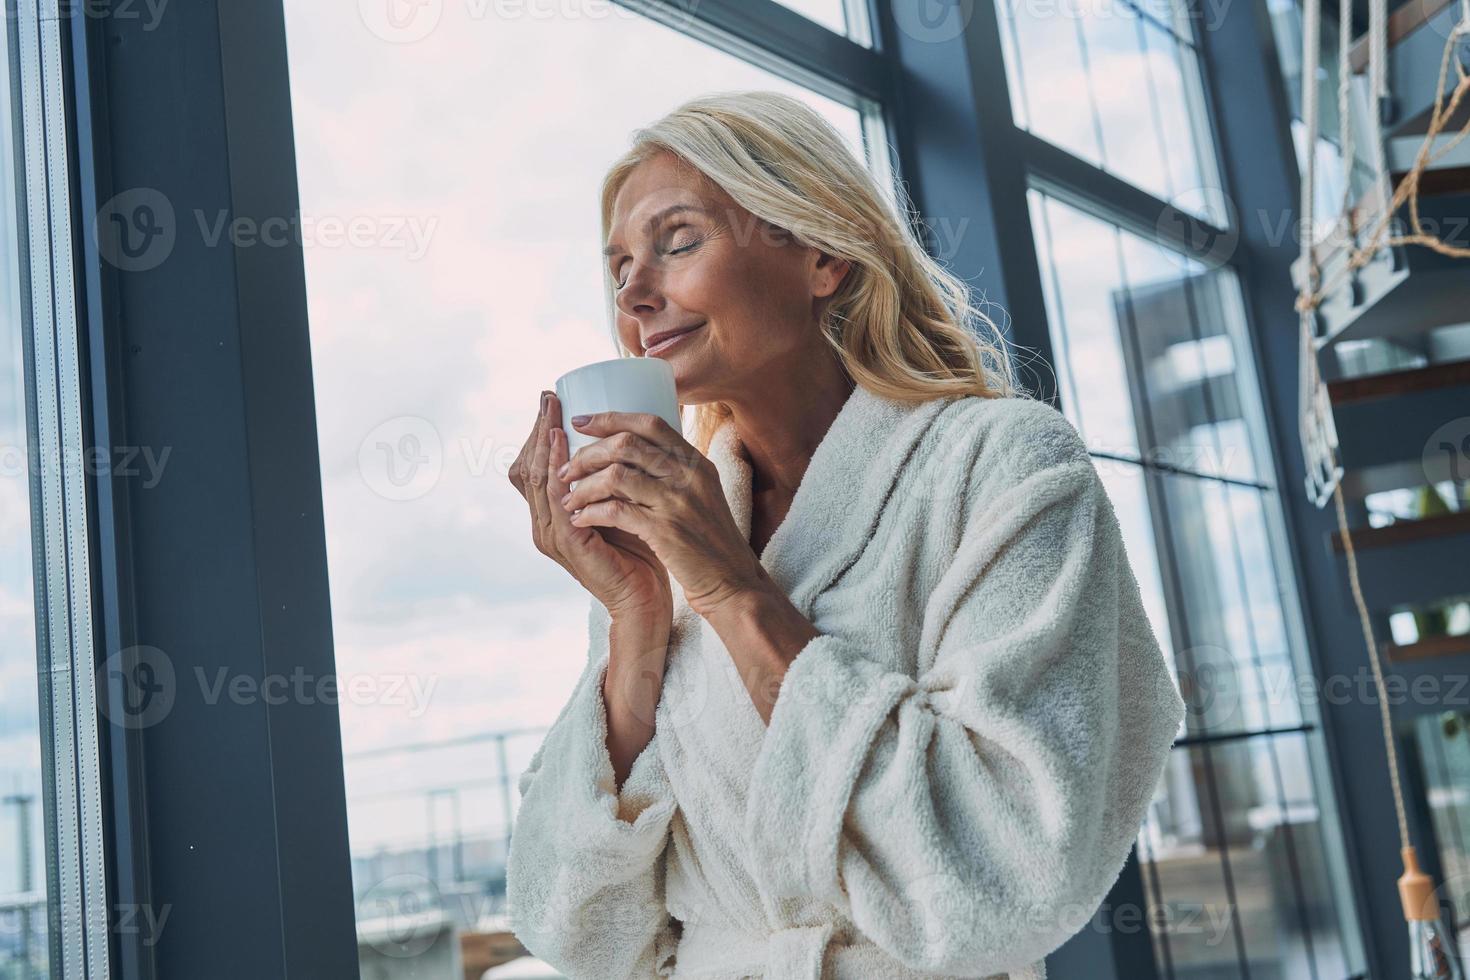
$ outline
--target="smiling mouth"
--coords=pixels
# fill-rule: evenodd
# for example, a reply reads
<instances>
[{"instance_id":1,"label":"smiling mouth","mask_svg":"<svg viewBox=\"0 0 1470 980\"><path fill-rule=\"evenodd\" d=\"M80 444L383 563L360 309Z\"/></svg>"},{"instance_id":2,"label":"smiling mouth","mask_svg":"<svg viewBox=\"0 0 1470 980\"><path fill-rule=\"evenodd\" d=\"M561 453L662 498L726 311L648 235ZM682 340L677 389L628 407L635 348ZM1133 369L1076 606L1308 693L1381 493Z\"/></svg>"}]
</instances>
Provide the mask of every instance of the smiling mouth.
<instances>
[{"instance_id":1,"label":"smiling mouth","mask_svg":"<svg viewBox=\"0 0 1470 980\"><path fill-rule=\"evenodd\" d=\"M701 323L660 340L656 343L646 348L644 352L644 356L655 356L673 347L685 338L701 329L705 324Z\"/></svg>"}]
</instances>

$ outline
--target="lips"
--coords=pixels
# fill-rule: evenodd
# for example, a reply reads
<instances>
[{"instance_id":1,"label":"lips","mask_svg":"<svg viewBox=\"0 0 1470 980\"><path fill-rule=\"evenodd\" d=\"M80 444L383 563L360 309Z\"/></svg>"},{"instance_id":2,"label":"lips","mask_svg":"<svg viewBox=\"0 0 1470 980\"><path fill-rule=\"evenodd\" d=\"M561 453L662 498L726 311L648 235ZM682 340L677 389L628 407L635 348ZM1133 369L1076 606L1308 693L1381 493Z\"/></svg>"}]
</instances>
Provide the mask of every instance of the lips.
<instances>
[{"instance_id":1,"label":"lips","mask_svg":"<svg viewBox=\"0 0 1470 980\"><path fill-rule=\"evenodd\" d=\"M688 327L678 328L672 330L662 331L651 336L644 341L646 355L653 353L667 345L665 342L683 336L696 330L706 324L702 322Z\"/></svg>"}]
</instances>

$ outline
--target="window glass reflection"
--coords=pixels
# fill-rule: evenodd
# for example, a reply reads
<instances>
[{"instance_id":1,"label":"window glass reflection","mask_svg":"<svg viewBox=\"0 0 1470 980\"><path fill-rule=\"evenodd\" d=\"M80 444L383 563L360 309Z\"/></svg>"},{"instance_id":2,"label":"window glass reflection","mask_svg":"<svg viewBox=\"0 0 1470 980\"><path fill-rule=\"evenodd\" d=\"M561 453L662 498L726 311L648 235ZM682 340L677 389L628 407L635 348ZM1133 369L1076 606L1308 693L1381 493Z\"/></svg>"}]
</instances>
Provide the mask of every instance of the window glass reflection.
<instances>
[{"instance_id":1,"label":"window glass reflection","mask_svg":"<svg viewBox=\"0 0 1470 980\"><path fill-rule=\"evenodd\" d=\"M1219 226L1228 224L1213 148L1198 61L1189 19L1168 0L1158 0L1141 7L1124 0L1100 0L1079 5L1032 0L995 0L1016 124L1086 161Z\"/></svg>"},{"instance_id":2,"label":"window glass reflection","mask_svg":"<svg viewBox=\"0 0 1470 980\"><path fill-rule=\"evenodd\" d=\"M1313 724L1316 708L1303 700L1284 577L1270 543L1272 488L1261 483L1250 376L1239 284L1227 271L1211 269L1035 189L1029 194L1062 406L1083 434L1114 507L1151 623L1175 666L1188 707L1183 741L1174 749L1138 844L1160 977L1202 980L1235 976L1343 976L1354 938L1350 910L1339 907L1334 896L1346 893L1341 833L1319 810L1318 775L1328 771Z\"/></svg>"},{"instance_id":3,"label":"window glass reflection","mask_svg":"<svg viewBox=\"0 0 1470 980\"><path fill-rule=\"evenodd\" d=\"M33 564L29 442L26 413L27 398L24 365L19 216L15 209L16 144L11 126L11 72L0 70L0 109L4 109L4 124L0 126L0 185L7 189L0 197L0 977L40 978L49 974L44 802ZM0 67L9 62L8 32L16 21L8 17L0 29Z\"/></svg>"}]
</instances>

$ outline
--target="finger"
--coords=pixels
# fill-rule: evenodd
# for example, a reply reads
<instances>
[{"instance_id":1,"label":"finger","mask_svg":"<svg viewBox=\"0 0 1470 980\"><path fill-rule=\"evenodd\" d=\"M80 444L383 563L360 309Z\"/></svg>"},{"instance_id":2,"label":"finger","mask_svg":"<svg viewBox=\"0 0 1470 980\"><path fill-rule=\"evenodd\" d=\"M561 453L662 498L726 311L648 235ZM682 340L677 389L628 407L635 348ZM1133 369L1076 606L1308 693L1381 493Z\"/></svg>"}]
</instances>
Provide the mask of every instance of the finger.
<instances>
[{"instance_id":1,"label":"finger","mask_svg":"<svg viewBox=\"0 0 1470 980\"><path fill-rule=\"evenodd\" d=\"M554 497L568 514L589 504L605 499L620 499L648 508L655 508L662 498L664 487L661 481L636 468L620 462L615 462L582 479L565 497Z\"/></svg>"},{"instance_id":2,"label":"finger","mask_svg":"<svg viewBox=\"0 0 1470 980\"><path fill-rule=\"evenodd\" d=\"M667 448L650 443L642 437L627 431L622 431L603 438L578 450L569 461L564 477L569 484L617 462L634 467L654 477L666 479L675 475L680 470L680 464Z\"/></svg>"},{"instance_id":3,"label":"finger","mask_svg":"<svg viewBox=\"0 0 1470 980\"><path fill-rule=\"evenodd\" d=\"M577 430L595 436L605 436L620 431L630 431L654 444L673 449L681 443L688 445L683 436L661 417L653 413L633 413L609 411L573 417L572 424ZM576 420L586 418L581 422Z\"/></svg>"},{"instance_id":4,"label":"finger","mask_svg":"<svg viewBox=\"0 0 1470 980\"><path fill-rule=\"evenodd\" d=\"M547 452L549 448L547 434L547 402L550 398L543 393L541 407L535 432L535 443L528 465L528 498L530 502L534 520L538 528L545 528L550 521L551 509L546 497L547 461Z\"/></svg>"},{"instance_id":5,"label":"finger","mask_svg":"<svg viewBox=\"0 0 1470 980\"><path fill-rule=\"evenodd\" d=\"M579 527L615 527L642 538L649 525L646 513L641 506L615 498L592 503L575 514L571 516L571 525Z\"/></svg>"},{"instance_id":6,"label":"finger","mask_svg":"<svg viewBox=\"0 0 1470 980\"><path fill-rule=\"evenodd\" d=\"M548 411L548 429L550 441L547 462L547 476L546 493L547 505L551 512L551 524L554 531L563 532L570 529L570 512L561 506L559 501L568 493L569 484L557 474L558 468L567 461L567 449L566 436L560 425L561 412L559 401L553 394Z\"/></svg>"},{"instance_id":7,"label":"finger","mask_svg":"<svg viewBox=\"0 0 1470 980\"><path fill-rule=\"evenodd\" d=\"M528 475L527 468L535 442L537 424L539 420L539 411L531 431L509 469L509 480L523 497L527 496Z\"/></svg>"}]
</instances>

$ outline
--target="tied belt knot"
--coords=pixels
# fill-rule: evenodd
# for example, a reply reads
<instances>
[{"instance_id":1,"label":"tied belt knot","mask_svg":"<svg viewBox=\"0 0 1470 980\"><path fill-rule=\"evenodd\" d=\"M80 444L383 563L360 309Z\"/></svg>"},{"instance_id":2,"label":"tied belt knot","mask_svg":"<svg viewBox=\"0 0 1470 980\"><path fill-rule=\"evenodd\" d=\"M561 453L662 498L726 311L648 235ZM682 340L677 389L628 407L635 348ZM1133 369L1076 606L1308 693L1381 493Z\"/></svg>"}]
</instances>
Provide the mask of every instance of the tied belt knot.
<instances>
[{"instance_id":1,"label":"tied belt knot","mask_svg":"<svg viewBox=\"0 0 1470 980\"><path fill-rule=\"evenodd\" d=\"M676 957L675 978L719 978L723 980L746 976L759 976L769 980L822 980L825 954L834 934L834 925L830 923L815 926L779 928L765 933L753 932L715 924L685 922Z\"/></svg>"},{"instance_id":2,"label":"tied belt knot","mask_svg":"<svg viewBox=\"0 0 1470 980\"><path fill-rule=\"evenodd\" d=\"M675 957L673 980L743 980L752 976L770 980L842 980L846 977L887 977L893 980L931 980L936 975L910 970L892 959L870 940L850 930L838 930L830 923L805 927L786 927L759 933L717 924L685 922ZM985 980L1046 980L1045 962L1039 961L1018 970L992 975Z\"/></svg>"}]
</instances>

